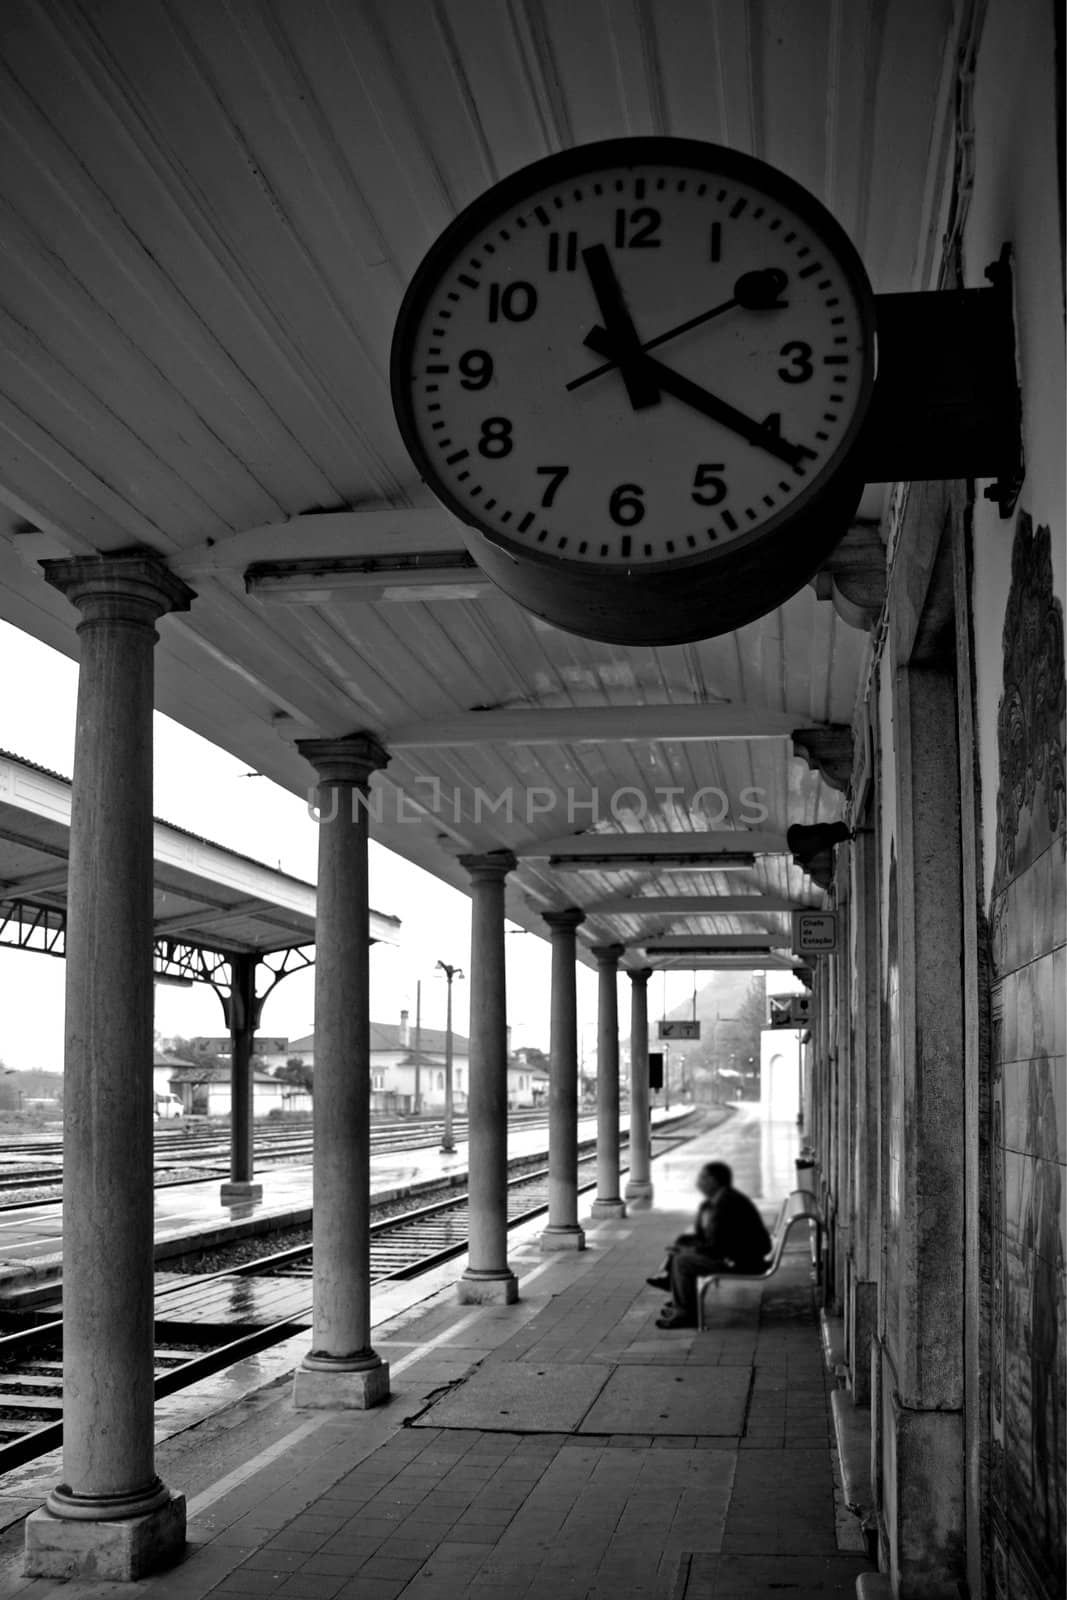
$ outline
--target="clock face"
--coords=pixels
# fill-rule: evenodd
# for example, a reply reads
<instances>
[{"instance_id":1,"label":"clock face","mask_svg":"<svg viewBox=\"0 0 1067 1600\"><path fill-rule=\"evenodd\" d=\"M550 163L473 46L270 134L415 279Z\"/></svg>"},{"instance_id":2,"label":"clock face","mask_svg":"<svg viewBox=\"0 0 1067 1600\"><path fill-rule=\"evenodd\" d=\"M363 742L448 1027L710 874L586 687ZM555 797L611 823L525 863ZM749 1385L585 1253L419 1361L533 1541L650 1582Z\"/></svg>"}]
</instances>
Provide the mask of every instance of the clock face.
<instances>
[{"instance_id":1,"label":"clock face","mask_svg":"<svg viewBox=\"0 0 1067 1600\"><path fill-rule=\"evenodd\" d=\"M865 413L873 381L873 298L857 253L829 213L799 186L758 161L698 142L648 137L587 146L546 159L506 179L460 215L431 249L412 283L398 317L390 377L403 439L427 483L462 520L521 557L627 572L698 563L750 545L809 510L847 461Z\"/></svg>"}]
</instances>

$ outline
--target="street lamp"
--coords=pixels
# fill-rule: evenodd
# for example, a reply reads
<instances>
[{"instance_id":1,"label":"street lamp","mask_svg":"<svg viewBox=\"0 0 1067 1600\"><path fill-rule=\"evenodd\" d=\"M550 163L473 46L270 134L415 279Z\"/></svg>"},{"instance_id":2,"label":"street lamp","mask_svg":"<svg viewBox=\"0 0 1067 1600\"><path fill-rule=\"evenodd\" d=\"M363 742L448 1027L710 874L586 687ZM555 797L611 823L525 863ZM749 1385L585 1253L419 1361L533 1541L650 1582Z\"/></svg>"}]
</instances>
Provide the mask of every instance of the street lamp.
<instances>
[{"instance_id":1,"label":"street lamp","mask_svg":"<svg viewBox=\"0 0 1067 1600\"><path fill-rule=\"evenodd\" d=\"M462 970L439 959L435 965L444 972L447 982L445 1055L445 1088L444 1129L440 1150L447 1153L455 1151L453 1135L453 1043L452 1020L452 985L455 978L464 976Z\"/></svg>"}]
</instances>

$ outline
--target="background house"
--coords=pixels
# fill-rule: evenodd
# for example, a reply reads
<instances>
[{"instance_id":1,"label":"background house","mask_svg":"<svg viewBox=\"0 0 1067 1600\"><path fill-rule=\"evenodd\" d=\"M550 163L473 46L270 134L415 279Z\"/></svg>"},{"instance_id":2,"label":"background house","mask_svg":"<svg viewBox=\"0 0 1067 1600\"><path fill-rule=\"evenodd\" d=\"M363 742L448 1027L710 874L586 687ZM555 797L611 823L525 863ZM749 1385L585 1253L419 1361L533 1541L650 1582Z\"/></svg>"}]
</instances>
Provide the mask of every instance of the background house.
<instances>
[{"instance_id":1,"label":"background house","mask_svg":"<svg viewBox=\"0 0 1067 1600\"><path fill-rule=\"evenodd\" d=\"M416 1029L407 1010L401 1010L399 1023L370 1022L371 1111L383 1115L413 1115L417 1104L422 1112L444 1113L446 1030L423 1025ZM314 1074L315 1038L313 1033L286 1041L265 1039L264 1044L286 1047L255 1050L256 1083L276 1084L280 1099L271 1099L267 1088L256 1090L255 1115L262 1115L277 1104L285 1111L311 1110L312 1095L295 1083L280 1082L273 1075L296 1059ZM178 1093L187 1102L198 1083L204 1086L197 1096L223 1108L209 1114L229 1114L228 1067L218 1067L219 1077L209 1076L207 1062L202 1067L156 1055L157 1091ZM543 1051L524 1047L507 1057L507 1106L527 1107L548 1102L548 1060ZM453 1031L453 1106L460 1115L466 1110L469 1088L469 1039ZM180 1069L181 1088L174 1086L175 1069Z\"/></svg>"},{"instance_id":2,"label":"background house","mask_svg":"<svg viewBox=\"0 0 1067 1600\"><path fill-rule=\"evenodd\" d=\"M205 1062L202 1066L179 1062L169 1079L170 1091L181 1099L185 1115L229 1116L231 1108L231 1083L229 1066ZM258 1118L277 1112L310 1109L311 1101L305 1091L297 1091L295 1100L292 1085L281 1082L262 1070L253 1070L253 1115Z\"/></svg>"}]
</instances>

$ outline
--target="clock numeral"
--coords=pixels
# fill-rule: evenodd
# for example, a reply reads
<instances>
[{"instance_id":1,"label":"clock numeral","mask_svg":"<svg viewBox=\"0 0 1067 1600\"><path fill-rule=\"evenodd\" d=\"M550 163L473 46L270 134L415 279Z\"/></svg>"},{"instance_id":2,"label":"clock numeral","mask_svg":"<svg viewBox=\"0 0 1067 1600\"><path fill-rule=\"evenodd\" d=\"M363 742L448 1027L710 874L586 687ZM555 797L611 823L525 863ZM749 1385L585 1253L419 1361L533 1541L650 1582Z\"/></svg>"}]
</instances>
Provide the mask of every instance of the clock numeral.
<instances>
[{"instance_id":1,"label":"clock numeral","mask_svg":"<svg viewBox=\"0 0 1067 1600\"><path fill-rule=\"evenodd\" d=\"M502 285L496 282L489 284L489 303L488 320L492 323L502 319L515 322L524 322L534 315L537 305L537 293L534 285L522 280Z\"/></svg>"},{"instance_id":2,"label":"clock numeral","mask_svg":"<svg viewBox=\"0 0 1067 1600\"><path fill-rule=\"evenodd\" d=\"M509 455L513 448L513 424L508 418L498 416L485 419L482 424L477 448L480 454L489 459L497 459Z\"/></svg>"},{"instance_id":3,"label":"clock numeral","mask_svg":"<svg viewBox=\"0 0 1067 1600\"><path fill-rule=\"evenodd\" d=\"M720 221L715 221L711 223L710 234L710 259L713 264L721 261L722 245L722 225Z\"/></svg>"},{"instance_id":4,"label":"clock numeral","mask_svg":"<svg viewBox=\"0 0 1067 1600\"><path fill-rule=\"evenodd\" d=\"M484 389L492 380L494 368L492 359L488 352L478 349L472 349L463 353L456 364L461 374L460 386L467 390L474 391Z\"/></svg>"},{"instance_id":5,"label":"clock numeral","mask_svg":"<svg viewBox=\"0 0 1067 1600\"><path fill-rule=\"evenodd\" d=\"M660 211L651 207L639 207L628 213L623 209L616 209L614 243L617 248L659 248L663 240L654 237L662 222Z\"/></svg>"},{"instance_id":6,"label":"clock numeral","mask_svg":"<svg viewBox=\"0 0 1067 1600\"><path fill-rule=\"evenodd\" d=\"M612 492L609 502L609 515L616 524L626 527L635 525L644 519L646 508L642 498L644 491L641 486L627 483L620 485Z\"/></svg>"},{"instance_id":7,"label":"clock numeral","mask_svg":"<svg viewBox=\"0 0 1067 1600\"><path fill-rule=\"evenodd\" d=\"M570 470L569 466L555 466L548 465L536 467L536 472L541 475L545 475L549 480L545 486L541 502L542 507L551 507L555 499L557 491Z\"/></svg>"},{"instance_id":8,"label":"clock numeral","mask_svg":"<svg viewBox=\"0 0 1067 1600\"><path fill-rule=\"evenodd\" d=\"M560 270L576 271L578 255L578 236L576 231L571 230L561 235L558 231L552 230L548 236L548 272L556 272Z\"/></svg>"},{"instance_id":9,"label":"clock numeral","mask_svg":"<svg viewBox=\"0 0 1067 1600\"><path fill-rule=\"evenodd\" d=\"M695 503L705 506L717 505L727 497L728 489L725 481L719 474L726 469L723 463L700 463L695 470L691 496ZM707 493L697 492L705 489Z\"/></svg>"},{"instance_id":10,"label":"clock numeral","mask_svg":"<svg viewBox=\"0 0 1067 1600\"><path fill-rule=\"evenodd\" d=\"M795 339L783 345L779 353L782 358L789 360L790 366L778 368L778 375L783 381L794 384L808 381L814 376L814 369L811 358L813 353L811 345Z\"/></svg>"}]
</instances>

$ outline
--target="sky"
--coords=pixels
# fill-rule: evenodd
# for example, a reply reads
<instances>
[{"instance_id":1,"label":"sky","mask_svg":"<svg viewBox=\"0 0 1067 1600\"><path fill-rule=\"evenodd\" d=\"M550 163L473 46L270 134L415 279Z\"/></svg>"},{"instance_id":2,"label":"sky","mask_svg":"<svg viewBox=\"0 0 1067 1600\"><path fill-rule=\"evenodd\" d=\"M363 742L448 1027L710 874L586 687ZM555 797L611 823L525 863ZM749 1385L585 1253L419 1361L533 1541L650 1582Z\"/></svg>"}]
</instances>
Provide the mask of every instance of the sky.
<instances>
[{"instance_id":1,"label":"sky","mask_svg":"<svg viewBox=\"0 0 1067 1600\"><path fill-rule=\"evenodd\" d=\"M314 884L316 873L316 829L304 801L263 777L249 775L246 765L157 712L154 733L154 815ZM423 1025L444 1027L447 984L438 959L469 972L470 904L468 897L372 841L370 848L370 902L374 910L401 918L400 944L395 948L375 944L371 952L371 1008L373 1021L397 1022L404 1007L414 1023L418 999ZM0 626L0 749L69 778L73 772L77 664L6 623ZM64 964L62 960L0 945L0 1061L14 1070L63 1070ZM513 1046L549 1046L550 948L547 940L509 926L506 942L509 1020ZM197 983L190 989L155 986L155 1027L161 1036L222 1036L226 1032L219 1001L210 987ZM264 1005L260 1034L297 1039L314 1031L313 970L283 979ZM591 1056L596 1045L596 973L578 964L578 1011L582 1050ZM649 1016L662 1015L692 995L692 974L674 973L651 980ZM457 979L452 990L455 1031L466 1033L468 1014L467 982ZM619 981L620 1033L628 1033L629 982Z\"/></svg>"}]
</instances>

